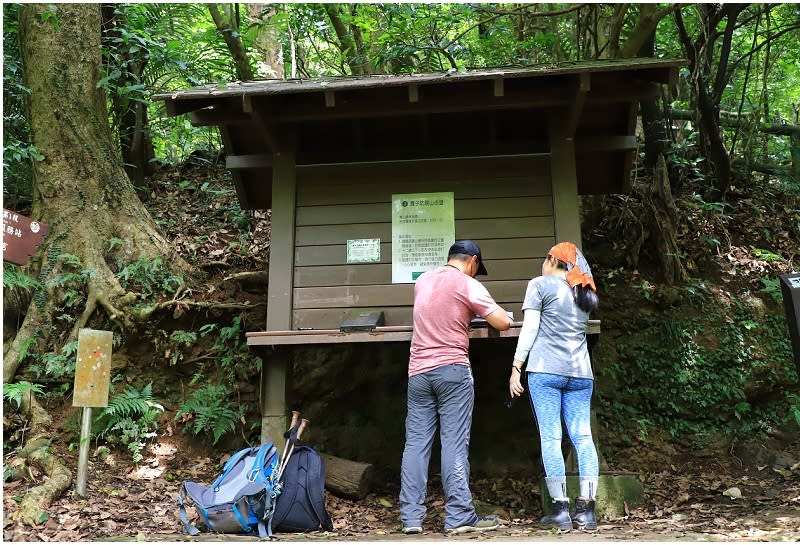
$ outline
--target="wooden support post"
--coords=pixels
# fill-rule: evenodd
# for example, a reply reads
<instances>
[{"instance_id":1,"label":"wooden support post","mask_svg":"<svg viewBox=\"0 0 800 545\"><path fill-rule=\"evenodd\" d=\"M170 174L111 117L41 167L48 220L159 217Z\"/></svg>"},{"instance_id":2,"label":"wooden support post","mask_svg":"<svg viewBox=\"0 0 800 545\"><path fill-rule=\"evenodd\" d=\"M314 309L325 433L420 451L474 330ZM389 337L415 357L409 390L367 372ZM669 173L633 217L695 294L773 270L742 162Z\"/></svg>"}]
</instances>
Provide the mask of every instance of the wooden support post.
<instances>
[{"instance_id":1,"label":"wooden support post","mask_svg":"<svg viewBox=\"0 0 800 545\"><path fill-rule=\"evenodd\" d=\"M292 311L296 201L296 157L294 152L278 152L274 154L273 167L271 237L268 296L267 330L292 330ZM287 426L286 416L288 412L286 400L287 384L287 373L292 372L291 352L286 349L273 351L264 359L261 378L261 411L262 417L261 436L262 442L271 441L282 451L284 441L283 434Z\"/></svg>"},{"instance_id":2,"label":"wooden support post","mask_svg":"<svg viewBox=\"0 0 800 545\"><path fill-rule=\"evenodd\" d=\"M549 122L549 136L551 160L551 176L553 203L553 210L555 237L557 243L567 241L572 242L581 249L580 213L576 167L575 143L564 122L566 118L565 112L556 110L551 114Z\"/></svg>"},{"instance_id":3,"label":"wooden support post","mask_svg":"<svg viewBox=\"0 0 800 545\"><path fill-rule=\"evenodd\" d=\"M565 121L565 131L568 137L574 137L580 118L583 112L587 94L590 89L590 73L582 73L578 75L577 87L575 91L573 100L567 117Z\"/></svg>"}]
</instances>

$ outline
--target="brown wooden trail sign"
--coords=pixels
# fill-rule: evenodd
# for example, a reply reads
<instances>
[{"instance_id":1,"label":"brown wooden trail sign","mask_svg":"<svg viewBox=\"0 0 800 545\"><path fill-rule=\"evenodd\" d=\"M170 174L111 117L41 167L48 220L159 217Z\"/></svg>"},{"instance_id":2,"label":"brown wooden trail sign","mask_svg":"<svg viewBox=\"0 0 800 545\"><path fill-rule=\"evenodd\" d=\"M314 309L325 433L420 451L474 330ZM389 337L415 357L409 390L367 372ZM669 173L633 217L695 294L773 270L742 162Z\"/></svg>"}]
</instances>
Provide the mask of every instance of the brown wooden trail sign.
<instances>
[{"instance_id":1,"label":"brown wooden trail sign","mask_svg":"<svg viewBox=\"0 0 800 545\"><path fill-rule=\"evenodd\" d=\"M12 211L3 208L3 260L19 265L26 265L30 257L42 243L49 232L49 226Z\"/></svg>"}]
</instances>

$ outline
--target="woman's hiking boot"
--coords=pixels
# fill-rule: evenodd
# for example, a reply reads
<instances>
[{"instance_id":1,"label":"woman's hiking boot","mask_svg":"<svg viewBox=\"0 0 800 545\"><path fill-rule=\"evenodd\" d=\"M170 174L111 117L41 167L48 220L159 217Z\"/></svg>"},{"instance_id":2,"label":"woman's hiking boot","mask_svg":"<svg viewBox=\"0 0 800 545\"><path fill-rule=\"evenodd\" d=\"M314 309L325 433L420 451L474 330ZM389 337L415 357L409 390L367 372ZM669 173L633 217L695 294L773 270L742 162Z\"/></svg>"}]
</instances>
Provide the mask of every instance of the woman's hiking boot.
<instances>
[{"instance_id":1,"label":"woman's hiking boot","mask_svg":"<svg viewBox=\"0 0 800 545\"><path fill-rule=\"evenodd\" d=\"M551 504L551 514L548 515L539 520L539 526L546 529L555 528L564 531L568 531L572 529L573 524L569 511L569 500L553 500Z\"/></svg>"},{"instance_id":2,"label":"woman's hiking boot","mask_svg":"<svg viewBox=\"0 0 800 545\"><path fill-rule=\"evenodd\" d=\"M575 506L576 507L574 515L572 517L572 522L575 529L589 531L593 531L597 530L597 525L595 511L595 500L588 500L580 497L576 499Z\"/></svg>"}]
</instances>

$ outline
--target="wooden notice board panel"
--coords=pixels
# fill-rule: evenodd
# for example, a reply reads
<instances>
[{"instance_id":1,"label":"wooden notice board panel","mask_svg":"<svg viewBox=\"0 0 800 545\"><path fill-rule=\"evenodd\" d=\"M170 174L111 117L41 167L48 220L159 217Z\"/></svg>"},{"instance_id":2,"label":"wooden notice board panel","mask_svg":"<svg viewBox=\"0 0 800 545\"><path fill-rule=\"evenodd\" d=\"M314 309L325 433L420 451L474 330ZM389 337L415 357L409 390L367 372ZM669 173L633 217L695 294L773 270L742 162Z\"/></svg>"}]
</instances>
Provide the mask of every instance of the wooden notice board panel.
<instances>
[{"instance_id":1,"label":"wooden notice board panel","mask_svg":"<svg viewBox=\"0 0 800 545\"><path fill-rule=\"evenodd\" d=\"M7 209L3 209L3 260L19 265L26 265L33 254L49 232L49 226Z\"/></svg>"},{"instance_id":2,"label":"wooden notice board panel","mask_svg":"<svg viewBox=\"0 0 800 545\"><path fill-rule=\"evenodd\" d=\"M88 407L107 407L108 405L112 344L113 335L111 331L80 329L78 337L78 347L73 399L73 406Z\"/></svg>"}]
</instances>

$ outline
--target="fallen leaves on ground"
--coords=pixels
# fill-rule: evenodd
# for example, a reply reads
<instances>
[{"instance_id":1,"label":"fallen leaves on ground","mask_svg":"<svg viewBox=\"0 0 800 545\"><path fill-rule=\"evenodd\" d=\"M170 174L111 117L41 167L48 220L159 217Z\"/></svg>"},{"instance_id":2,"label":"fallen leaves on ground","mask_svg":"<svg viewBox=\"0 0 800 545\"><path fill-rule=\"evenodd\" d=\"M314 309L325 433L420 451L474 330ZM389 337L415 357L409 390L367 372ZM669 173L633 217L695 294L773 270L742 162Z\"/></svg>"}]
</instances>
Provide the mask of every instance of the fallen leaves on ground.
<instances>
[{"instance_id":1,"label":"fallen leaves on ground","mask_svg":"<svg viewBox=\"0 0 800 545\"><path fill-rule=\"evenodd\" d=\"M800 539L800 467L792 467L781 473L768 468L734 471L735 464L722 464L717 459L696 459L683 463L663 463L659 470L643 470L639 475L645 487L646 504L621 517L601 520L597 540L659 540L686 537L707 540L743 541ZM188 479L208 484L217 474L224 457L190 456L156 446L138 468L125 459L125 453L116 453L102 461L96 458L90 460L87 498L76 497L73 489L48 508L46 520L36 528L21 527L14 518L18 500L32 483L22 480L5 483L3 535L5 541L80 541L112 539L182 541L175 500L181 482ZM501 528L485 535L468 534L447 539L504 540L549 540L555 535L535 527L535 523L542 514L538 479L532 475L521 478L504 477L495 479L476 476L471 483L477 509L482 512L495 512L501 519ZM326 493L326 506L334 522L334 532L281 537L285 539L343 540L412 539L401 533L397 483L391 483L359 501L346 500ZM434 475L429 483L428 514L423 530L429 538L442 539L444 502L439 477ZM77 454L65 450L62 454L69 467L77 467ZM723 494L733 488L740 489L741 497L734 499ZM142 467L159 470L157 478L137 470ZM675 458L687 460L685 455L678 452Z\"/></svg>"}]
</instances>

